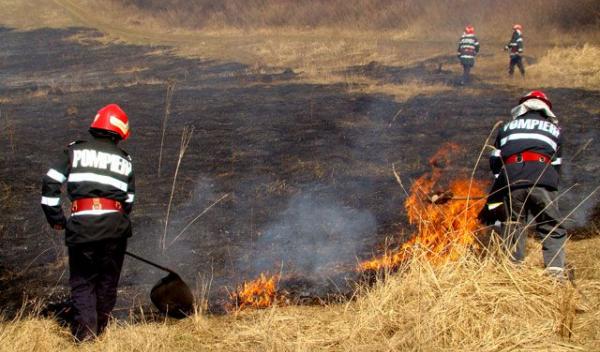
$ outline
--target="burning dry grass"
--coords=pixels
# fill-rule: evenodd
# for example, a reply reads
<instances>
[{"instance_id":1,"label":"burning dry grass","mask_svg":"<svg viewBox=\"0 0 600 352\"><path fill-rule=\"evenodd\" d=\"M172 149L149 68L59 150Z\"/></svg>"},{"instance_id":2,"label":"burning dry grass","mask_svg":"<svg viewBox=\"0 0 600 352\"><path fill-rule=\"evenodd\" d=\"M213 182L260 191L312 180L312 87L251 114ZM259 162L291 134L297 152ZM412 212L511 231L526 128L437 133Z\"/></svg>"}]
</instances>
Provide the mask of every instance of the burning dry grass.
<instances>
[{"instance_id":1,"label":"burning dry grass","mask_svg":"<svg viewBox=\"0 0 600 352\"><path fill-rule=\"evenodd\" d=\"M259 276L259 278L251 282L245 282L237 288L236 292L231 296L236 303L239 310L250 307L259 308L266 308L272 306L277 298L277 286L279 279L278 275L268 277L264 273Z\"/></svg>"},{"instance_id":2,"label":"burning dry grass","mask_svg":"<svg viewBox=\"0 0 600 352\"><path fill-rule=\"evenodd\" d=\"M597 327L600 322L600 283L597 257L600 241L596 238L569 244L576 269L591 266L580 271L576 288L569 284L560 284L544 276L539 266L530 263L517 268L504 259L493 255L483 259L474 255L467 255L456 261L434 266L424 255L413 257L399 273L388 276L371 287L359 289L355 300L346 304L323 307L274 307L259 311L246 311L222 317L210 317L198 315L176 322L112 325L107 334L94 343L84 345L82 349L90 351L168 351L213 350L310 351L317 350L358 351L419 350L465 350L488 351L513 350L533 351L538 350L566 351L594 349L600 337ZM0 325L0 350L21 351L70 351L80 349L69 342L69 332L50 320L33 317L22 317ZM532 258L540 253L532 252Z\"/></svg>"},{"instance_id":3,"label":"burning dry grass","mask_svg":"<svg viewBox=\"0 0 600 352\"><path fill-rule=\"evenodd\" d=\"M446 143L428 160L432 170L414 181L410 189L410 193L404 203L410 223L416 226L416 232L399 249L384 254L383 256L366 261L360 264L360 270L393 270L398 268L407 260L417 253L424 252L427 259L433 263L442 263L448 260L458 260L468 251L478 247L476 240L477 229L481 226L477 218L478 211L482 206L482 196L486 190L486 183L482 181L454 175L448 186L448 190L456 197L443 204L434 204L429 195L435 193L444 186L441 181L448 172L446 168L455 158L463 152L460 146L453 143ZM401 180L394 170L395 176L402 187Z\"/></svg>"}]
</instances>

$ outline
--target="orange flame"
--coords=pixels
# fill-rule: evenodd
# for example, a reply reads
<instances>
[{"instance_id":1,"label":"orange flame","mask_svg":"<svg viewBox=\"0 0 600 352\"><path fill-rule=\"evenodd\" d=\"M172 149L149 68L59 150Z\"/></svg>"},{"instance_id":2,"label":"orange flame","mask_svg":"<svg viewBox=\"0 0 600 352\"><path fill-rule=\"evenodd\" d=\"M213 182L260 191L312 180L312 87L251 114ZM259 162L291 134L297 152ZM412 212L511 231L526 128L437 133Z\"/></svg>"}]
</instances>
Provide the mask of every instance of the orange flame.
<instances>
[{"instance_id":1,"label":"orange flame","mask_svg":"<svg viewBox=\"0 0 600 352\"><path fill-rule=\"evenodd\" d=\"M434 204L429 200L427 195L434 191L444 173L444 169L453 154L457 154L460 149L456 144L449 144L442 147L429 161L432 168L431 172L425 174L415 181L411 187L409 196L404 204L408 214L409 223L417 226L416 233L396 251L387 253L383 256L361 263L358 269L363 270L395 269L412 256L415 250L424 251L427 258L434 263L439 263L448 260L456 260L467 250L475 245L475 232L480 225L476 216L486 200L452 200L444 204ZM455 179L450 182L448 187L455 197L478 197L485 194L486 186L485 182L474 180L465 177Z\"/></svg>"},{"instance_id":2,"label":"orange flame","mask_svg":"<svg viewBox=\"0 0 600 352\"><path fill-rule=\"evenodd\" d=\"M276 275L269 277L263 273L256 279L249 282L245 282L240 286L237 289L232 298L236 301L239 309L252 308L266 308L272 305L275 301L277 297L277 284L280 276Z\"/></svg>"}]
</instances>

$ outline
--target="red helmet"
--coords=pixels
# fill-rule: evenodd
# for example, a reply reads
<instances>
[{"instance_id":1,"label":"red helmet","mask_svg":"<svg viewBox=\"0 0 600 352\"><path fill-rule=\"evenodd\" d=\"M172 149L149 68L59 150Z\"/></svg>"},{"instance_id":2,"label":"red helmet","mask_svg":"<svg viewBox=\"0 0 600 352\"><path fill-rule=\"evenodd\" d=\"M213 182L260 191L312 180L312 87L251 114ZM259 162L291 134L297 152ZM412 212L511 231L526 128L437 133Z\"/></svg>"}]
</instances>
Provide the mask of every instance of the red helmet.
<instances>
[{"instance_id":1,"label":"red helmet","mask_svg":"<svg viewBox=\"0 0 600 352\"><path fill-rule=\"evenodd\" d=\"M99 110L96 115L90 127L96 129L104 130L115 133L123 140L127 139L130 133L127 114L116 104L109 104Z\"/></svg>"},{"instance_id":2,"label":"red helmet","mask_svg":"<svg viewBox=\"0 0 600 352\"><path fill-rule=\"evenodd\" d=\"M522 26L519 24L514 24L513 26L513 30L523 31L522 30Z\"/></svg>"},{"instance_id":3,"label":"red helmet","mask_svg":"<svg viewBox=\"0 0 600 352\"><path fill-rule=\"evenodd\" d=\"M465 33L468 34L474 34L475 30L473 26L471 25L467 25L464 30Z\"/></svg>"},{"instance_id":4,"label":"red helmet","mask_svg":"<svg viewBox=\"0 0 600 352\"><path fill-rule=\"evenodd\" d=\"M548 98L543 92L538 90L534 90L521 97L519 101L519 104L521 104L528 100L533 99L537 99L542 101L547 104L550 109L552 109L552 104L551 102Z\"/></svg>"}]
</instances>

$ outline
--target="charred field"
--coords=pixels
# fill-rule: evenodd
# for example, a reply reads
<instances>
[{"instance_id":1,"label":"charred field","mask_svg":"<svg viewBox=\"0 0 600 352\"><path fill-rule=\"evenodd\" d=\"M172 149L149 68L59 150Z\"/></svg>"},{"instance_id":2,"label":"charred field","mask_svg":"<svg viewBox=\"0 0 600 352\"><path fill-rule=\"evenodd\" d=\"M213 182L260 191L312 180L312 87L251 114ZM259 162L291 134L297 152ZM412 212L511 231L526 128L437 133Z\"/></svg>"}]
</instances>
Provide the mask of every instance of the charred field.
<instances>
[{"instance_id":1,"label":"charred field","mask_svg":"<svg viewBox=\"0 0 600 352\"><path fill-rule=\"evenodd\" d=\"M401 102L384 93L362 92L344 83L313 83L302 79L302 73L287 67L257 67L232 61L205 60L181 57L168 47L99 42L100 33L85 28L21 30L2 28L0 32L0 166L1 208L0 219L0 302L9 316L31 297L57 297L67 292L65 251L62 236L48 228L39 205L39 183L51 160L72 140L87 139L87 127L99 106L118 101L132 118L133 137L122 145L133 157L136 171L137 199L133 215L134 234L129 243L129 250L173 268L197 291L206 286L209 304L219 305L237 285L262 273L279 274L299 303L315 303L330 296L347 296L353 292L357 263L405 241L412 231L402 210L405 196L390 170L393 163L407 185L430 169L429 158L448 141L460 145L461 153L447 169L448 178L470 174L493 123L506 118L515 98L528 89L507 83L491 84L480 77L468 88L459 87L459 67L446 56L425 58L420 62L394 67L375 62L346 68L345 73L400 87L409 80L449 87L437 94L416 94ZM597 90L547 87L546 92L551 96L566 133L566 155L583 151L564 166L563 186L577 185L564 198L561 207L571 210L596 187L600 156L587 142L598 137L600 94ZM130 310L149 304L147 291L164 274L126 258L116 313L125 318ZM168 246L163 252L161 242L183 128L193 128L190 145L181 159L166 236ZM574 213L570 226L577 230L588 226L599 198L594 197ZM166 125L160 176L158 166L168 85L174 88ZM476 178L489 179L485 159L476 170ZM188 227L190 221L223 196L227 196Z\"/></svg>"}]
</instances>

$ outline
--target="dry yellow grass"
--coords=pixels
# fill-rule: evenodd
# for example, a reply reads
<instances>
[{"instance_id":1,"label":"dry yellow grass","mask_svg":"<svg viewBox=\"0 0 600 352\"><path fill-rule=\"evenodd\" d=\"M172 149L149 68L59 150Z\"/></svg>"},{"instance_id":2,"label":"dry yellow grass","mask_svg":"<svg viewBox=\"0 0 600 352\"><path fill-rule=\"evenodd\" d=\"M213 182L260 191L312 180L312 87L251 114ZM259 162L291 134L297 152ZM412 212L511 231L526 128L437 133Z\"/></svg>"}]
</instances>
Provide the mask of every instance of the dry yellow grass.
<instances>
[{"instance_id":1,"label":"dry yellow grass","mask_svg":"<svg viewBox=\"0 0 600 352\"><path fill-rule=\"evenodd\" d=\"M63 8L57 6L53 1L41 0L30 0L26 1L18 0L2 0L0 6L0 22L2 26L20 29L35 29L47 27L54 28L69 26L75 25Z\"/></svg>"},{"instance_id":2,"label":"dry yellow grass","mask_svg":"<svg viewBox=\"0 0 600 352\"><path fill-rule=\"evenodd\" d=\"M0 351L190 351L194 350L307 351L323 350L340 351L381 351L404 350L443 351L473 350L478 351L560 351L593 350L597 348L600 337L597 327L600 322L600 284L598 258L600 238L569 243L570 256L578 271L577 289L569 284L561 284L548 279L534 260L521 267L515 267L504 260L482 259L469 255L458 261L435 267L417 258L401 273L391 275L373 287L359 290L357 299L347 304L322 307L276 307L260 311L249 311L222 317L209 317L199 314L178 322L134 324L113 324L105 335L95 342L77 346L71 343L68 331L50 320L33 317L23 317L0 324ZM530 257L538 257L540 252L532 251ZM576 311L583 307L587 312Z\"/></svg>"},{"instance_id":3,"label":"dry yellow grass","mask_svg":"<svg viewBox=\"0 0 600 352\"><path fill-rule=\"evenodd\" d=\"M546 54L540 58L538 62L529 68L528 73L534 79L542 86L561 87L571 87L592 88L596 89L600 88L600 46L588 44L581 46L557 47L548 50Z\"/></svg>"}]
</instances>

